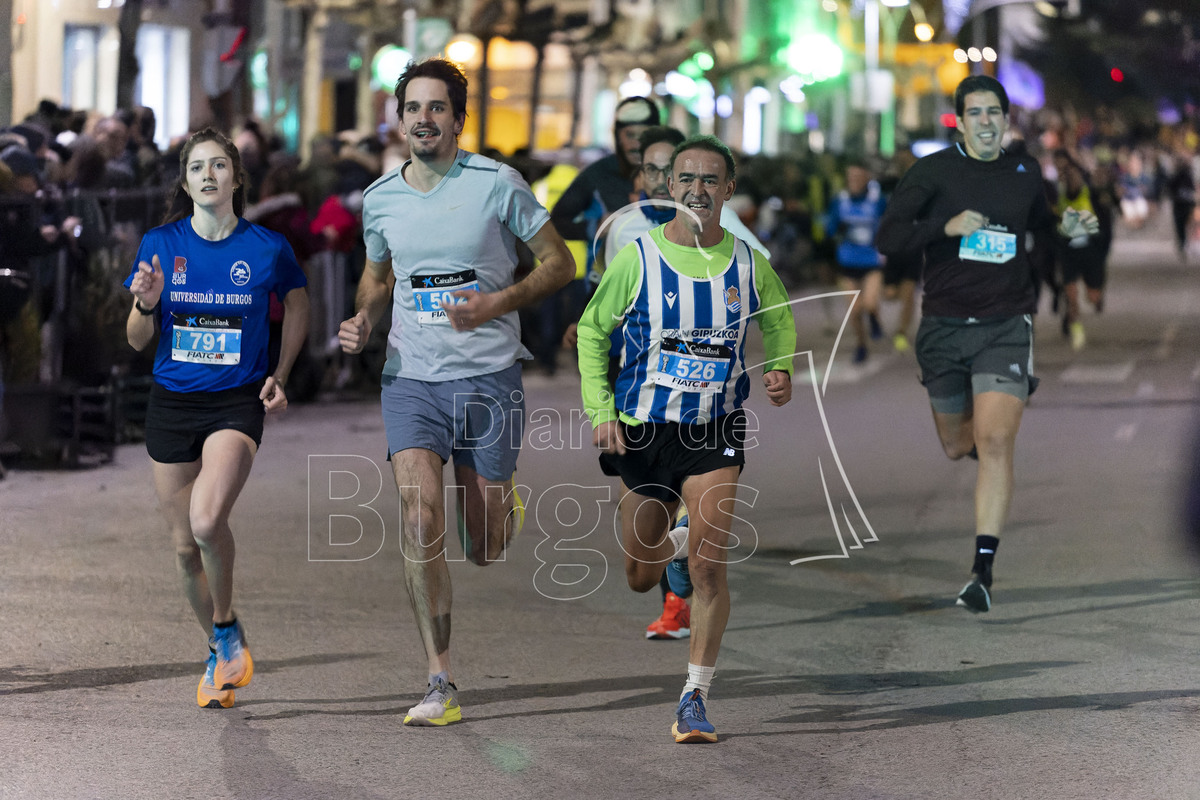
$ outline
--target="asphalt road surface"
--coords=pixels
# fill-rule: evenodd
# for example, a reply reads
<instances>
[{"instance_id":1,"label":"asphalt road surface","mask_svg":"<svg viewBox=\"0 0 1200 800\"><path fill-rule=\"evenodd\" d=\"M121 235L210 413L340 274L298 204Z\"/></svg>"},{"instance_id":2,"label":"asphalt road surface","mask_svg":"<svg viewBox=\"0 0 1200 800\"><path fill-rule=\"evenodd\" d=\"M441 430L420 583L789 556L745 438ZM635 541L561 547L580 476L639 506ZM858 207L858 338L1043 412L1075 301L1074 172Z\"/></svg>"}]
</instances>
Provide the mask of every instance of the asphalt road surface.
<instances>
[{"instance_id":1,"label":"asphalt road surface","mask_svg":"<svg viewBox=\"0 0 1200 800\"><path fill-rule=\"evenodd\" d=\"M893 353L882 341L864 365L851 365L846 341L833 350L842 299L797 302L802 348L809 348L789 407L769 408L758 385L750 402L761 429L745 470L731 579L733 609L708 707L721 739L716 745L675 746L669 731L687 663L686 642L645 641L643 629L660 611L657 591L640 596L627 589L613 523L613 483L598 471L571 370L526 379L530 423L517 477L529 487L530 520L503 563L482 569L465 563L453 542L454 664L465 721L444 729L405 729L401 719L424 689L424 661L403 588L397 512L376 400L295 406L269 423L263 446L232 520L238 545L235 602L248 630L257 673L229 711L201 710L193 703L206 646L177 585L172 549L156 508L144 448L124 445L110 465L76 472L14 470L0 488L0 798L772 798L1199 798L1200 792L1200 612L1196 560L1181 541L1181 496L1200 411L1200 263L1180 263L1164 226L1118 240L1106 310L1086 317L1089 345L1073 353L1049 312L1037 318L1038 388L1018 436L1014 509L997 556L993 611L975 616L953 605L971 564L974 463L948 461L939 449L912 353Z\"/></svg>"}]
</instances>

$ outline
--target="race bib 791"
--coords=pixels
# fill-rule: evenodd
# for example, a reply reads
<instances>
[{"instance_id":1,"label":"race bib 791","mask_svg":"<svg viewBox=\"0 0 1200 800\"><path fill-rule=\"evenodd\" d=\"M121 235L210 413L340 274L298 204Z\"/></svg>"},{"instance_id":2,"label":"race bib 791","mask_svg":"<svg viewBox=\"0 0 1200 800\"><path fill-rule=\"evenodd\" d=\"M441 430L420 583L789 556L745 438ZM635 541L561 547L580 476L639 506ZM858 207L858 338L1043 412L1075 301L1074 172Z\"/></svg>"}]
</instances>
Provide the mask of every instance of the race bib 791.
<instances>
[{"instance_id":1,"label":"race bib 791","mask_svg":"<svg viewBox=\"0 0 1200 800\"><path fill-rule=\"evenodd\" d=\"M231 366L239 363L241 351L242 316L221 316L204 313L183 313L177 312L172 314L172 344L171 357L174 361L211 364L221 366Z\"/></svg>"}]
</instances>

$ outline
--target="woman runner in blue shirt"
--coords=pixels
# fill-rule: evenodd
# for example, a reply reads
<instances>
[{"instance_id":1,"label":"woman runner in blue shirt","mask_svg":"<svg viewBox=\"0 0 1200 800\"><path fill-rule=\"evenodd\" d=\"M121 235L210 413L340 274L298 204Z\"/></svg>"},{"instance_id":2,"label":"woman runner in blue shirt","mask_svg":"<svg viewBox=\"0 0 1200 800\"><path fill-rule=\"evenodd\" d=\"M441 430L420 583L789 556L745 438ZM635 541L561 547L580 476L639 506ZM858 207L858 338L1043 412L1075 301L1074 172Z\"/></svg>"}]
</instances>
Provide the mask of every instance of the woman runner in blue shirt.
<instances>
[{"instance_id":1,"label":"woman runner in blue shirt","mask_svg":"<svg viewBox=\"0 0 1200 800\"><path fill-rule=\"evenodd\" d=\"M181 169L164 225L145 233L134 267L125 284L136 297L127 321L127 340L137 351L146 348L158 333L153 383L146 418L146 441L159 503L171 530L186 596L209 640L210 653L196 695L200 707L229 709L234 703L234 689L249 684L254 666L232 607L232 575L235 547L228 521L233 506L248 477L262 435L264 414L286 408L284 384L307 335L308 301L305 276L286 240L279 234L243 220L246 180L238 151L227 137L210 128L191 135L180 154ZM283 299L285 314L278 367L267 376L270 293Z\"/></svg>"}]
</instances>

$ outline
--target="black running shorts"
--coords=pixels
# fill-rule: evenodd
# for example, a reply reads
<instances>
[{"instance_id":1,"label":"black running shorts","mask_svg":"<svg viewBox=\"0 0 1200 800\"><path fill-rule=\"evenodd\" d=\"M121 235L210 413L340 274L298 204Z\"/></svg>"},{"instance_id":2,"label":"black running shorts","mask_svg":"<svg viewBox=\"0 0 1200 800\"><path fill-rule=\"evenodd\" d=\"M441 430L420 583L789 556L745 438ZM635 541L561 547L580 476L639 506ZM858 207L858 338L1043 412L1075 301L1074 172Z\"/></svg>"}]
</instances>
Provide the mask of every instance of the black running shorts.
<instances>
[{"instance_id":1,"label":"black running shorts","mask_svg":"<svg viewBox=\"0 0 1200 800\"><path fill-rule=\"evenodd\" d=\"M744 446L746 438L745 412L740 409L704 424L646 423L637 426L619 422L627 453L622 456L602 452L599 459L601 468L606 475L619 476L626 487L638 494L667 502L681 499L682 482L688 477L734 466L741 470L745 465Z\"/></svg>"},{"instance_id":2,"label":"black running shorts","mask_svg":"<svg viewBox=\"0 0 1200 800\"><path fill-rule=\"evenodd\" d=\"M161 463L189 463L200 459L205 439L216 431L230 429L244 433L260 446L263 433L265 410L259 395L263 382L256 382L240 387L220 391L180 393L169 390L156 383L152 385L146 414L145 433L147 450L152 460Z\"/></svg>"}]
</instances>

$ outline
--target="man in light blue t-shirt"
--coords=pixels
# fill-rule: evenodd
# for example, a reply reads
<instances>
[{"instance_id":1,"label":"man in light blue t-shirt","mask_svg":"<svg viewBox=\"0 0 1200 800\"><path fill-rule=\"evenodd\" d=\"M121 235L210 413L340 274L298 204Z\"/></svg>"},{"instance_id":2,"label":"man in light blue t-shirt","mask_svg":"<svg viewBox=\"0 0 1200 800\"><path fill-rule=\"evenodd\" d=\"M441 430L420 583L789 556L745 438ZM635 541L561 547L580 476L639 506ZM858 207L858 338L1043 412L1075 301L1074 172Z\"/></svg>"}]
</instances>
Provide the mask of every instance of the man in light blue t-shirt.
<instances>
[{"instance_id":1,"label":"man in light blue t-shirt","mask_svg":"<svg viewBox=\"0 0 1200 800\"><path fill-rule=\"evenodd\" d=\"M382 404L390 460L400 493L405 582L428 661L429 681L424 699L408 711L404 724L440 726L462 719L449 654L451 588L443 537L447 525L442 476L444 464L452 459L462 507L464 548L472 561L482 566L500 558L523 517L512 480L523 433L524 407L519 360L531 357L521 343L517 309L545 298L574 278L575 266L568 249L524 180L510 167L457 147L466 116L467 80L456 65L438 58L410 65L395 87L401 132L409 141L411 159L374 182L364 193L363 222L367 259L357 292L355 316L342 323L338 336L345 352L359 353L390 299L392 320L383 375ZM528 245L540 264L522 280L515 280L518 238Z\"/></svg>"}]
</instances>

